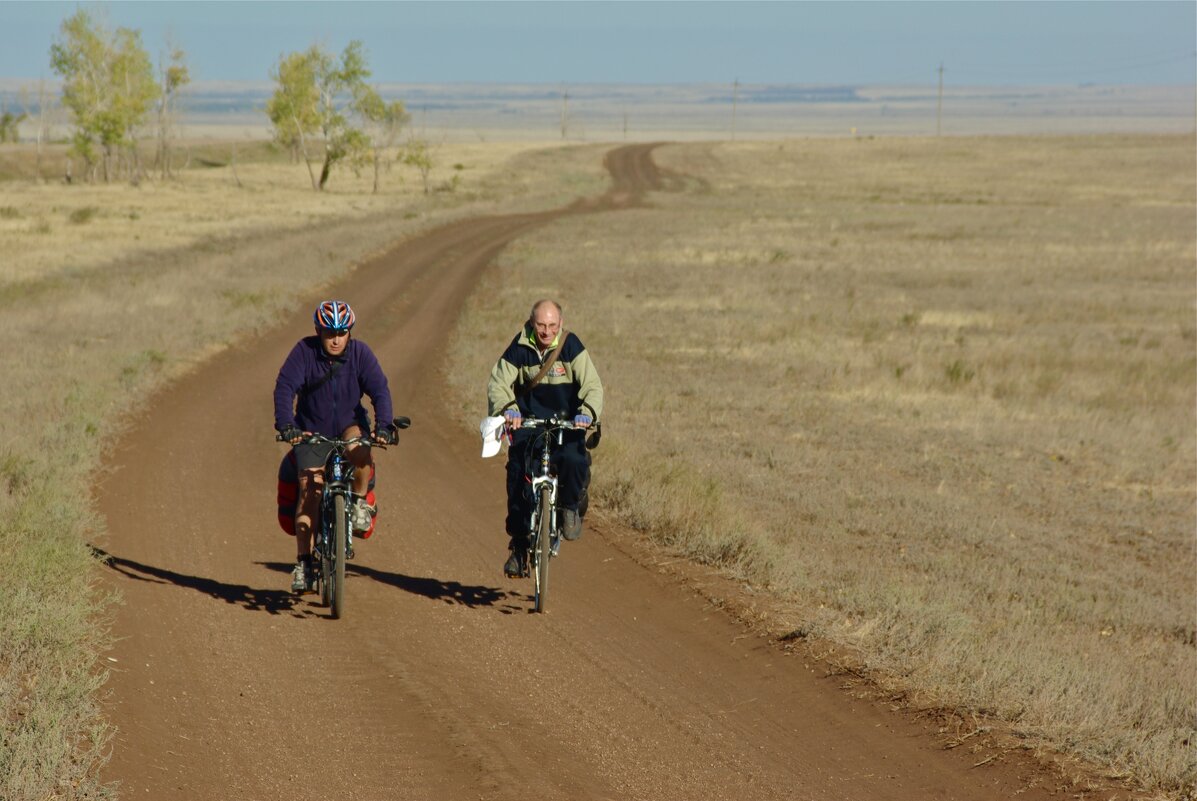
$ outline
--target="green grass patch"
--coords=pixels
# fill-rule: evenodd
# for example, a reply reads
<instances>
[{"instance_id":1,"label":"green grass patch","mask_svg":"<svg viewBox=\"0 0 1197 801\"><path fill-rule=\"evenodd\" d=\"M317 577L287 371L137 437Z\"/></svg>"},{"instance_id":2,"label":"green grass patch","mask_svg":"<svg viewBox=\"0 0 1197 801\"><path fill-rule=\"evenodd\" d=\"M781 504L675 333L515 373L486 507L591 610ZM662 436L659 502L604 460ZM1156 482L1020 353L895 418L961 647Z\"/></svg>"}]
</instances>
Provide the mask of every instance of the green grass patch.
<instances>
[{"instance_id":1,"label":"green grass patch","mask_svg":"<svg viewBox=\"0 0 1197 801\"><path fill-rule=\"evenodd\" d=\"M80 225L88 223L99 213L99 209L95 207L89 206L72 210L68 215L68 220L71 224Z\"/></svg>"},{"instance_id":2,"label":"green grass patch","mask_svg":"<svg viewBox=\"0 0 1197 801\"><path fill-rule=\"evenodd\" d=\"M259 308L267 306L270 302L270 294L265 292L255 292L236 289L221 290L221 297L235 308Z\"/></svg>"}]
</instances>

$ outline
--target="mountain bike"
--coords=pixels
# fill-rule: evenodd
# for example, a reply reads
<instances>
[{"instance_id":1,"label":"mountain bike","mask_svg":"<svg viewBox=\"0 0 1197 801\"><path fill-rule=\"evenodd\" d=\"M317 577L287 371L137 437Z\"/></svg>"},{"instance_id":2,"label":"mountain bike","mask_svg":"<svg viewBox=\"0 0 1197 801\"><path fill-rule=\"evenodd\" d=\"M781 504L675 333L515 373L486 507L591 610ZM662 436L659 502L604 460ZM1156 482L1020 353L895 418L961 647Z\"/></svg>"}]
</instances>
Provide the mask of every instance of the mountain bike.
<instances>
[{"instance_id":1,"label":"mountain bike","mask_svg":"<svg viewBox=\"0 0 1197 801\"><path fill-rule=\"evenodd\" d=\"M537 468L529 471L533 502L527 550L523 557L524 574L534 577L534 612L541 613L545 611L548 593L548 577L550 561L558 553L561 539L561 518L557 504L558 480L550 462L553 446L561 447L564 431L583 428L574 424L572 420L555 416L545 419L523 417L521 429L541 429L528 451L530 455L540 450Z\"/></svg>"},{"instance_id":2,"label":"mountain bike","mask_svg":"<svg viewBox=\"0 0 1197 801\"><path fill-rule=\"evenodd\" d=\"M348 449L357 444L364 444L383 449L387 447L365 436L346 439L331 438L318 434L310 434L301 440L309 445L326 444L331 446L323 471L323 486L312 563L312 586L319 589L322 603L330 608L332 617L339 620L344 614L345 563L353 554L352 493L354 466L346 457ZM407 429L411 423L408 417L397 417L393 422L395 429ZM281 435L275 439L283 441Z\"/></svg>"}]
</instances>

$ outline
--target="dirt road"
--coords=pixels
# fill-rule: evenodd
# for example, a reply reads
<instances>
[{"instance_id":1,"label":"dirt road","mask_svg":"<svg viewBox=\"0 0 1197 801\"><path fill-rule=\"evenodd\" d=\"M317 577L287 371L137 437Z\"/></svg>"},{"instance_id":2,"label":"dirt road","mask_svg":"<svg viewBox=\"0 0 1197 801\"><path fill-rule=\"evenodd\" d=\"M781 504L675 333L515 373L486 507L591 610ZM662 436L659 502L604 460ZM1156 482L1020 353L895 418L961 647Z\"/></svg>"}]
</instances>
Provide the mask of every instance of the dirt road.
<instances>
[{"instance_id":1,"label":"dirt road","mask_svg":"<svg viewBox=\"0 0 1197 801\"><path fill-rule=\"evenodd\" d=\"M311 595L297 601L286 591L294 546L274 523L274 478L282 449L272 441L271 389L279 364L296 339L310 333L310 313L300 309L291 324L222 355L160 395L118 447L100 500L109 524L107 579L125 598L116 615L108 710L119 731L106 779L120 781L124 799L284 799L288 801L366 799L1010 799L1037 775L1031 767L998 759L974 769L975 755L943 750L923 729L886 710L848 697L820 667L781 653L666 576L640 563L612 532L594 525L555 562L550 614L529 615L528 583L504 579L502 459L480 460L477 438L442 416L441 341L479 275L508 242L559 214L614 213L662 184L647 146L631 146L608 154L614 186L608 195L552 214L494 217L455 223L399 245L326 294L350 299L362 322L359 328L389 373L398 411L416 421L399 446L379 456L380 529L350 564L345 619L332 621ZM510 332L496 331L496 356ZM1036 787L1018 797L1049 798Z\"/></svg>"}]
</instances>

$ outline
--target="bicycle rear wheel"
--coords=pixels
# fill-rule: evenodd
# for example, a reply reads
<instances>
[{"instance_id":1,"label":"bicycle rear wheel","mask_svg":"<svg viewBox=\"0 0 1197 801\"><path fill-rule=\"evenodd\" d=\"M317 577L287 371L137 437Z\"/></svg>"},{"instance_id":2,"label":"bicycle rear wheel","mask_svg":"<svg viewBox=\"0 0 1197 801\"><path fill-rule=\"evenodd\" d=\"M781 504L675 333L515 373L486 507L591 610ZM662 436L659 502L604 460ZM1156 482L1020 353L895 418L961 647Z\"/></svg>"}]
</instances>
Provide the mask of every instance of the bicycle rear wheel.
<instances>
[{"instance_id":1,"label":"bicycle rear wheel","mask_svg":"<svg viewBox=\"0 0 1197 801\"><path fill-rule=\"evenodd\" d=\"M551 488L545 484L539 491L538 510L537 551L534 555L536 564L535 569L536 592L535 599L535 611L539 613L544 612L547 601L548 581L548 574L551 557Z\"/></svg>"},{"instance_id":2,"label":"bicycle rear wheel","mask_svg":"<svg viewBox=\"0 0 1197 801\"><path fill-rule=\"evenodd\" d=\"M348 517L345 496L337 493L334 497L333 539L330 556L331 568L324 579L330 584L330 594L332 618L340 619L344 612L343 598L344 594L345 562Z\"/></svg>"}]
</instances>

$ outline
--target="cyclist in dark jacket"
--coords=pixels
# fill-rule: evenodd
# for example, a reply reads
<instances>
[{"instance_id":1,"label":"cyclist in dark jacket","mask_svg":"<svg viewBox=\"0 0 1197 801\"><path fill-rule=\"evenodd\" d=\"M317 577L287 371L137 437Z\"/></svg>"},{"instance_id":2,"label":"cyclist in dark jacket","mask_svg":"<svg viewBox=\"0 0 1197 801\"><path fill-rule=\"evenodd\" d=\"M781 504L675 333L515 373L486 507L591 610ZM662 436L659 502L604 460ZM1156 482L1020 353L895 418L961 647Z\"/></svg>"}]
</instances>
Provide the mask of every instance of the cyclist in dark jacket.
<instances>
[{"instance_id":1,"label":"cyclist in dark jacket","mask_svg":"<svg viewBox=\"0 0 1197 801\"><path fill-rule=\"evenodd\" d=\"M522 575L531 508L525 461L536 431L519 429L523 415L544 419L562 413L574 415L574 424L585 428L597 423L603 407L602 382L586 348L575 334L562 331L562 307L553 300L540 300L533 306L528 320L509 345L491 371L488 387L489 416L504 416L512 437L508 453L507 472L508 512L506 522L510 553L503 570L510 577ZM564 539L574 540L581 536L586 493L590 477L590 460L584 446L585 431L574 430L565 432L562 445L553 452L553 462L557 470L559 501L562 511ZM530 391L521 391L538 373L560 344L559 358Z\"/></svg>"},{"instance_id":2,"label":"cyclist in dark jacket","mask_svg":"<svg viewBox=\"0 0 1197 801\"><path fill-rule=\"evenodd\" d=\"M293 444L299 477L295 523L297 563L292 574L292 591L305 592L310 588L313 523L319 511L321 474L331 446L304 443L303 436L314 433L341 440L362 436L370 429L369 417L361 402L363 395L369 396L378 424L372 436L377 443L394 443L393 408L388 382L374 354L365 343L350 337L356 318L350 306L340 300L323 301L314 312L316 334L300 340L292 349L279 372L274 389L275 426L285 440ZM349 449L346 455L355 466L353 486L353 524L356 531L367 531L376 509L367 504L366 497L373 462L370 446L362 443Z\"/></svg>"}]
</instances>

